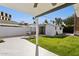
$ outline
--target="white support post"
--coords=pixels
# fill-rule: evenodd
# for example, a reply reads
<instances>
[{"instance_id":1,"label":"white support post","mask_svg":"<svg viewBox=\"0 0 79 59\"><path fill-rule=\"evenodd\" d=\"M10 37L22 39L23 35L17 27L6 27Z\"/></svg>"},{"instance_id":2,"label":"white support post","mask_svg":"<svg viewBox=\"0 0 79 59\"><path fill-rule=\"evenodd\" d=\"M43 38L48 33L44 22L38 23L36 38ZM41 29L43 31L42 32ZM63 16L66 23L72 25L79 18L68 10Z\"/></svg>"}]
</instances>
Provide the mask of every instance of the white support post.
<instances>
[{"instance_id":1,"label":"white support post","mask_svg":"<svg viewBox=\"0 0 79 59\"><path fill-rule=\"evenodd\" d=\"M38 42L39 30L38 22L38 18L35 18L36 26L36 49L35 56L38 56L39 55L38 46Z\"/></svg>"},{"instance_id":2,"label":"white support post","mask_svg":"<svg viewBox=\"0 0 79 59\"><path fill-rule=\"evenodd\" d=\"M75 36L76 30L76 13L74 13L74 32L73 32Z\"/></svg>"},{"instance_id":3,"label":"white support post","mask_svg":"<svg viewBox=\"0 0 79 59\"><path fill-rule=\"evenodd\" d=\"M79 35L78 31L79 33L79 24L78 26L79 20L79 4L75 4L73 5L75 14L74 17L74 33L75 35Z\"/></svg>"}]
</instances>

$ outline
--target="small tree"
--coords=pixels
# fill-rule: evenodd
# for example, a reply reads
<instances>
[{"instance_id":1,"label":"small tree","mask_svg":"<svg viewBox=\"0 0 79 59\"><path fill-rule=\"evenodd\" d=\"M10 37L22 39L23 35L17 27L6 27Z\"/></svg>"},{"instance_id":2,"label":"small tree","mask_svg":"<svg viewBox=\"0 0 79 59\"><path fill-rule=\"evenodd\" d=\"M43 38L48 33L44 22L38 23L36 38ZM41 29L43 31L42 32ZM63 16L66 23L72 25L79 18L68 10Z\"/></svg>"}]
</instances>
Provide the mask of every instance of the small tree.
<instances>
[{"instance_id":1,"label":"small tree","mask_svg":"<svg viewBox=\"0 0 79 59\"><path fill-rule=\"evenodd\" d=\"M64 20L63 20L66 25L69 26L73 26L74 24L74 18L75 17L71 16L69 17Z\"/></svg>"},{"instance_id":2,"label":"small tree","mask_svg":"<svg viewBox=\"0 0 79 59\"><path fill-rule=\"evenodd\" d=\"M67 17L67 18L63 20L66 25L65 27L64 25L64 30L63 28L64 33L73 33L74 31L74 16L69 16L71 17Z\"/></svg>"},{"instance_id":3,"label":"small tree","mask_svg":"<svg viewBox=\"0 0 79 59\"><path fill-rule=\"evenodd\" d=\"M61 24L62 26L62 19L60 18L55 18L56 25L57 23L58 25Z\"/></svg>"},{"instance_id":4,"label":"small tree","mask_svg":"<svg viewBox=\"0 0 79 59\"><path fill-rule=\"evenodd\" d=\"M50 22L54 24L55 22L56 21L50 20Z\"/></svg>"}]
</instances>

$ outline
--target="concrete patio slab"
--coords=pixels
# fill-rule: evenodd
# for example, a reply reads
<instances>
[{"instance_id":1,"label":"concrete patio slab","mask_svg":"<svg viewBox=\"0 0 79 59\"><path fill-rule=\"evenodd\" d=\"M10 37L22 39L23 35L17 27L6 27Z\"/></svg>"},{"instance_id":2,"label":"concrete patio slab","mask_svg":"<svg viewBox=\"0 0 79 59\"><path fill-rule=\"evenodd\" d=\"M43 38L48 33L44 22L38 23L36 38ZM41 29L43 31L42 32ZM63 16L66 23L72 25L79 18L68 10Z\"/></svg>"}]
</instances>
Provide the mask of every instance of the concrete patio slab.
<instances>
[{"instance_id":1,"label":"concrete patio slab","mask_svg":"<svg viewBox=\"0 0 79 59\"><path fill-rule=\"evenodd\" d=\"M7 38L2 39L6 42L2 43L0 43L0 56L35 56L35 45L32 43L24 39L23 38L22 40L23 36L19 37L15 37ZM40 47L39 48L39 56L58 56L56 54L52 53L47 50Z\"/></svg>"}]
</instances>

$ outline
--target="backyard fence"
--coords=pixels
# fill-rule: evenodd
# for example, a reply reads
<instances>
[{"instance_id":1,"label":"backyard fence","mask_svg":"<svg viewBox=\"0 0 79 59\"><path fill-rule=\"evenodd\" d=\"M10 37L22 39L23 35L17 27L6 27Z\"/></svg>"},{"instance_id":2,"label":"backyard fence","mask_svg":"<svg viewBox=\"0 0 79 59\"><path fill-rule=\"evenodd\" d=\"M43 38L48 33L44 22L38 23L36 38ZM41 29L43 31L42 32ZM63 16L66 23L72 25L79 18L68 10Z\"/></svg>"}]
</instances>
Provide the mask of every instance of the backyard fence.
<instances>
[{"instance_id":1,"label":"backyard fence","mask_svg":"<svg viewBox=\"0 0 79 59\"><path fill-rule=\"evenodd\" d=\"M28 33L30 28L28 27L20 27L22 26L18 27L14 27L10 26L12 27L4 26L0 26L0 37L3 37L14 36L26 35L27 31Z\"/></svg>"}]
</instances>

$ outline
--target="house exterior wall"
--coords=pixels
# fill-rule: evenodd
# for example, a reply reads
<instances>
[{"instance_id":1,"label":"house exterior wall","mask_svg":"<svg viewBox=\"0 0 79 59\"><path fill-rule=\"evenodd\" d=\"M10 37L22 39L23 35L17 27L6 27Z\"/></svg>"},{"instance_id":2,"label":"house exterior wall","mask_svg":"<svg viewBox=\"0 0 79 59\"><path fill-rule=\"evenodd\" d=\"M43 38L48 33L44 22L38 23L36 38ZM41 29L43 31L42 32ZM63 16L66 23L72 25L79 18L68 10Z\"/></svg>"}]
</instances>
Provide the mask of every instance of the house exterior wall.
<instances>
[{"instance_id":1,"label":"house exterior wall","mask_svg":"<svg viewBox=\"0 0 79 59\"><path fill-rule=\"evenodd\" d=\"M55 36L58 32L58 34L62 34L63 33L63 29L62 27L60 31L60 26L50 25L52 24L47 24L45 28L45 35L50 36Z\"/></svg>"},{"instance_id":2,"label":"house exterior wall","mask_svg":"<svg viewBox=\"0 0 79 59\"><path fill-rule=\"evenodd\" d=\"M45 35L52 36L56 35L55 27L50 25L46 25L45 30Z\"/></svg>"},{"instance_id":3,"label":"house exterior wall","mask_svg":"<svg viewBox=\"0 0 79 59\"><path fill-rule=\"evenodd\" d=\"M10 21L12 17L12 15L2 12L0 12L0 20L5 20Z\"/></svg>"},{"instance_id":4,"label":"house exterior wall","mask_svg":"<svg viewBox=\"0 0 79 59\"><path fill-rule=\"evenodd\" d=\"M63 32L63 27L59 26L57 26L56 32L57 30L58 34L62 34ZM60 30L60 28L61 28L61 29Z\"/></svg>"},{"instance_id":5,"label":"house exterior wall","mask_svg":"<svg viewBox=\"0 0 79 59\"><path fill-rule=\"evenodd\" d=\"M41 29L40 31L41 27L44 27L44 34L48 36L55 36L58 32L58 34L62 34L63 32L63 26L62 28L59 24L59 26L55 24L45 24L47 25L43 24L39 24L39 35L40 33ZM35 25L28 26L30 27L30 32L36 32L36 28ZM61 27L61 31L60 29ZM56 32L57 32L57 33L56 34Z\"/></svg>"}]
</instances>

